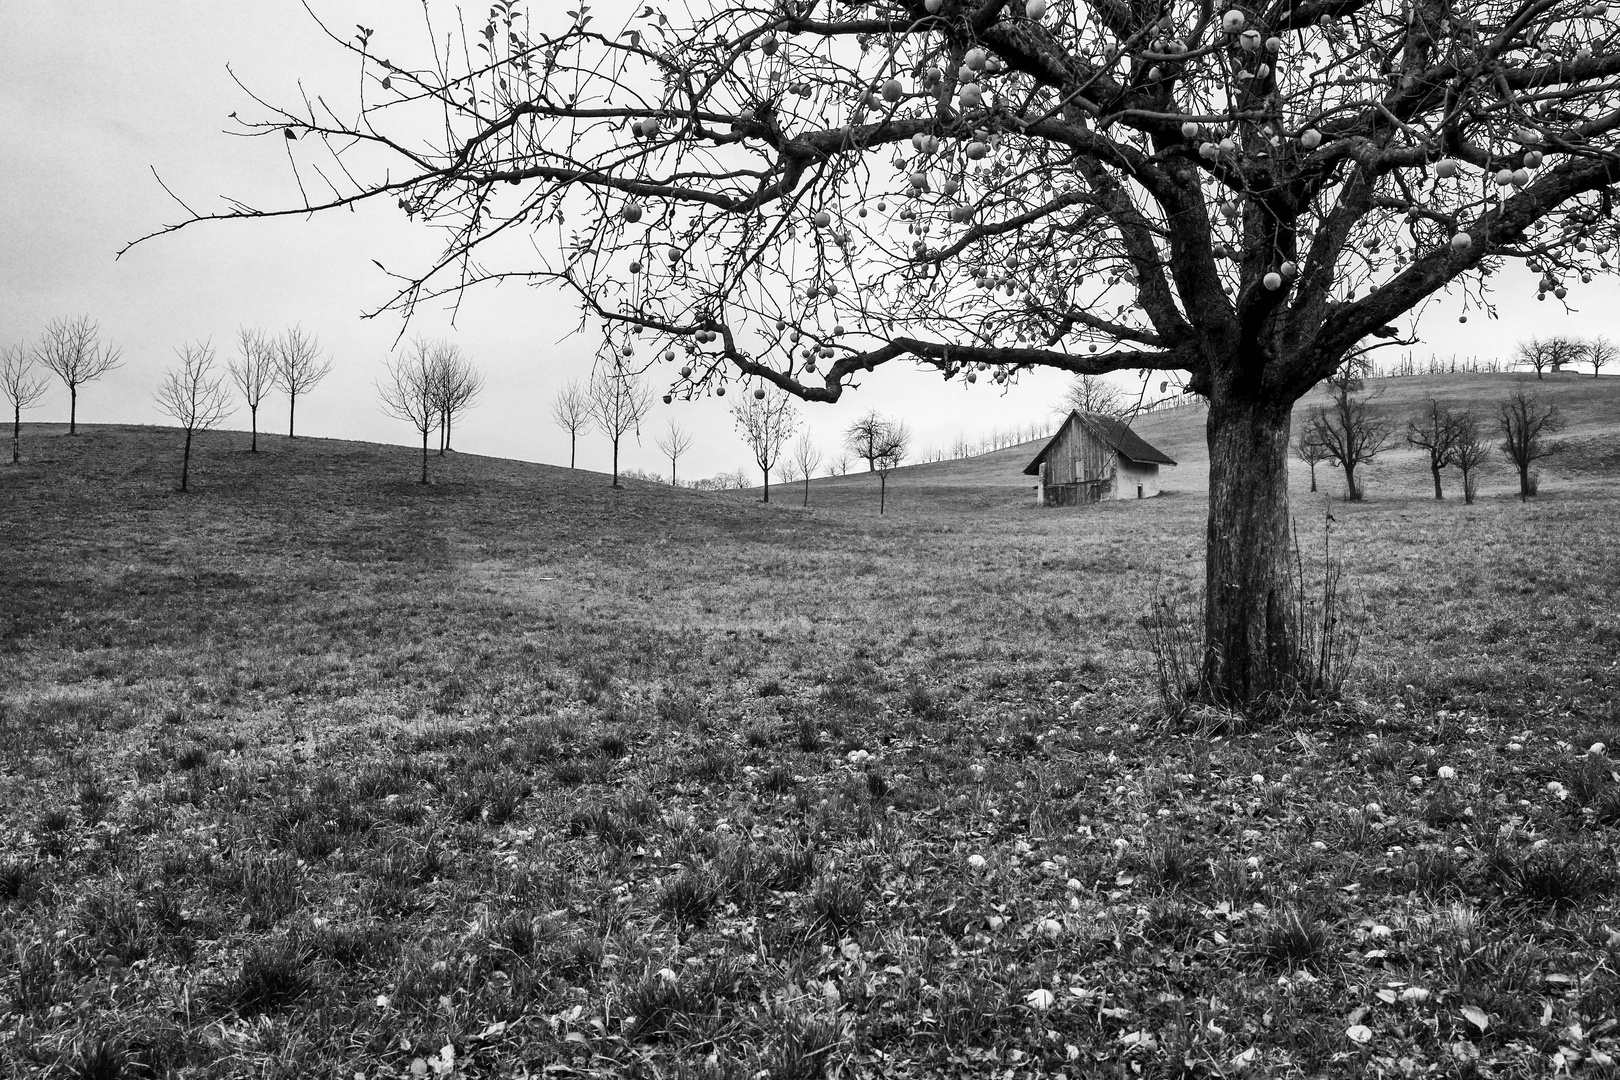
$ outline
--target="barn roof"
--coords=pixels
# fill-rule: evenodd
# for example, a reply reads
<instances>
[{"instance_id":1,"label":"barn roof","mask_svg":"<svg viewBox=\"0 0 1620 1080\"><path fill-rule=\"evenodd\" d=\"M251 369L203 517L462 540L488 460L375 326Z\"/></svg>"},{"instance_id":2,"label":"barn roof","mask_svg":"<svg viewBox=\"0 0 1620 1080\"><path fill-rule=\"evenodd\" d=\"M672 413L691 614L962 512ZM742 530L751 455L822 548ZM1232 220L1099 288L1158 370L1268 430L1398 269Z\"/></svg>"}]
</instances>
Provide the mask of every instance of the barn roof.
<instances>
[{"instance_id":1,"label":"barn roof","mask_svg":"<svg viewBox=\"0 0 1620 1080\"><path fill-rule=\"evenodd\" d=\"M1083 424L1100 440L1124 457L1136 462L1175 465L1175 461L1134 433L1124 421L1101 415L1071 412L1065 422L1023 471L1028 475L1039 475L1039 468L1065 428L1072 423Z\"/></svg>"}]
</instances>

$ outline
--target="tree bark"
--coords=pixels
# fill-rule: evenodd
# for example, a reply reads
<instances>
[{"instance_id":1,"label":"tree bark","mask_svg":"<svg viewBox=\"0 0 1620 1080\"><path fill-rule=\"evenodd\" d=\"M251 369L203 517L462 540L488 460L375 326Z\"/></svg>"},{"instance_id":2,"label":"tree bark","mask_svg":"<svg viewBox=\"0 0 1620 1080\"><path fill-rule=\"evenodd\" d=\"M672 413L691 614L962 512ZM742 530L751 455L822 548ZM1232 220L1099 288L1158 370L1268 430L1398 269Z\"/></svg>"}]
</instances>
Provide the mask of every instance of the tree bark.
<instances>
[{"instance_id":1,"label":"tree bark","mask_svg":"<svg viewBox=\"0 0 1620 1080\"><path fill-rule=\"evenodd\" d=\"M1315 462L1309 464L1310 472L1310 478L1311 482L1310 491L1315 494L1318 490L1316 474L1315 473Z\"/></svg>"},{"instance_id":2,"label":"tree bark","mask_svg":"<svg viewBox=\"0 0 1620 1080\"><path fill-rule=\"evenodd\" d=\"M1527 501L1529 496L1530 488L1528 472L1529 472L1529 461L1523 462L1516 462L1519 477L1521 502Z\"/></svg>"},{"instance_id":3,"label":"tree bark","mask_svg":"<svg viewBox=\"0 0 1620 1080\"><path fill-rule=\"evenodd\" d=\"M884 514L886 503L886 471L879 471L880 481L880 516Z\"/></svg>"},{"instance_id":4,"label":"tree bark","mask_svg":"<svg viewBox=\"0 0 1620 1080\"><path fill-rule=\"evenodd\" d=\"M1344 467L1347 483L1347 500L1353 502L1361 500L1361 494L1355 479L1355 463L1346 463Z\"/></svg>"},{"instance_id":5,"label":"tree bark","mask_svg":"<svg viewBox=\"0 0 1620 1080\"><path fill-rule=\"evenodd\" d=\"M1200 687L1207 699L1226 705L1244 705L1272 693L1291 691L1300 681L1300 659L1296 653L1298 584L1290 570L1292 553L1287 475L1291 402L1269 401L1241 395L1228 388L1216 388L1210 397L1207 432L1210 455L1210 477L1206 571L1205 644Z\"/></svg>"},{"instance_id":6,"label":"tree bark","mask_svg":"<svg viewBox=\"0 0 1620 1080\"><path fill-rule=\"evenodd\" d=\"M1435 492L1435 497L1438 501L1443 499L1441 475L1440 467L1431 463L1431 471L1433 479Z\"/></svg>"},{"instance_id":7,"label":"tree bark","mask_svg":"<svg viewBox=\"0 0 1620 1080\"><path fill-rule=\"evenodd\" d=\"M807 473L804 479L803 501L802 506L807 507L808 503L809 483L810 479L807 469Z\"/></svg>"},{"instance_id":8,"label":"tree bark","mask_svg":"<svg viewBox=\"0 0 1620 1080\"><path fill-rule=\"evenodd\" d=\"M189 460L191 451L193 431L189 426L186 430L183 454L182 477L180 489L182 493L188 492L189 470Z\"/></svg>"},{"instance_id":9,"label":"tree bark","mask_svg":"<svg viewBox=\"0 0 1620 1080\"><path fill-rule=\"evenodd\" d=\"M570 469L575 469L577 438L577 433L571 432L570 443Z\"/></svg>"},{"instance_id":10,"label":"tree bark","mask_svg":"<svg viewBox=\"0 0 1620 1080\"><path fill-rule=\"evenodd\" d=\"M250 419L251 433L250 452L257 453L257 441L256 418L257 405L250 407Z\"/></svg>"},{"instance_id":11,"label":"tree bark","mask_svg":"<svg viewBox=\"0 0 1620 1080\"><path fill-rule=\"evenodd\" d=\"M295 437L294 430L295 404L296 398L294 394L289 394L289 438Z\"/></svg>"},{"instance_id":12,"label":"tree bark","mask_svg":"<svg viewBox=\"0 0 1620 1080\"><path fill-rule=\"evenodd\" d=\"M616 488L620 487L618 476L619 448L619 439L616 435L612 440L612 480L611 487Z\"/></svg>"},{"instance_id":13,"label":"tree bark","mask_svg":"<svg viewBox=\"0 0 1620 1080\"><path fill-rule=\"evenodd\" d=\"M14 410L13 438L12 457L12 464L16 465L20 463L20 404Z\"/></svg>"},{"instance_id":14,"label":"tree bark","mask_svg":"<svg viewBox=\"0 0 1620 1080\"><path fill-rule=\"evenodd\" d=\"M769 487L769 471L762 468L764 491L763 502L768 503L770 490Z\"/></svg>"},{"instance_id":15,"label":"tree bark","mask_svg":"<svg viewBox=\"0 0 1620 1080\"><path fill-rule=\"evenodd\" d=\"M429 431L428 427L424 427L423 432L421 471L420 484L428 484Z\"/></svg>"},{"instance_id":16,"label":"tree bark","mask_svg":"<svg viewBox=\"0 0 1620 1080\"><path fill-rule=\"evenodd\" d=\"M70 395L70 435L76 435L76 384L69 383Z\"/></svg>"}]
</instances>

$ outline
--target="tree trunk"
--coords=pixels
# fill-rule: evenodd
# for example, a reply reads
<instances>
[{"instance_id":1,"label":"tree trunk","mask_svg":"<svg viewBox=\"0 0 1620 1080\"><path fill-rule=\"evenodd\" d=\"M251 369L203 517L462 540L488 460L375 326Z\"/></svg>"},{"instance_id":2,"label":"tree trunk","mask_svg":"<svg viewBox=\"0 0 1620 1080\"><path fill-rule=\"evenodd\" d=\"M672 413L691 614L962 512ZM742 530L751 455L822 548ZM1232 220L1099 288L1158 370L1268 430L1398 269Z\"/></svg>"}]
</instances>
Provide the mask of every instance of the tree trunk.
<instances>
[{"instance_id":1,"label":"tree trunk","mask_svg":"<svg viewBox=\"0 0 1620 1080\"><path fill-rule=\"evenodd\" d=\"M880 516L885 512L886 498L886 471L879 471L880 481Z\"/></svg>"},{"instance_id":2,"label":"tree trunk","mask_svg":"<svg viewBox=\"0 0 1620 1080\"><path fill-rule=\"evenodd\" d=\"M807 469L804 481L803 499L802 506L807 507L808 503L809 485L810 479Z\"/></svg>"},{"instance_id":3,"label":"tree trunk","mask_svg":"<svg viewBox=\"0 0 1620 1080\"><path fill-rule=\"evenodd\" d=\"M1347 483L1347 500L1353 502L1361 500L1361 493L1356 483L1355 476L1355 464L1351 462L1343 465Z\"/></svg>"},{"instance_id":4,"label":"tree trunk","mask_svg":"<svg viewBox=\"0 0 1620 1080\"><path fill-rule=\"evenodd\" d=\"M612 480L611 487L616 488L620 487L618 476L619 446L619 437L615 435L612 439Z\"/></svg>"},{"instance_id":5,"label":"tree trunk","mask_svg":"<svg viewBox=\"0 0 1620 1080\"><path fill-rule=\"evenodd\" d=\"M676 474L676 458L672 456L671 460L672 464L671 475L671 487L677 487Z\"/></svg>"},{"instance_id":6,"label":"tree trunk","mask_svg":"<svg viewBox=\"0 0 1620 1080\"><path fill-rule=\"evenodd\" d=\"M295 395L289 393L289 438L295 438L294 429L295 403L296 399Z\"/></svg>"},{"instance_id":7,"label":"tree trunk","mask_svg":"<svg viewBox=\"0 0 1620 1080\"><path fill-rule=\"evenodd\" d=\"M1272 693L1292 691L1300 682L1301 660L1296 651L1298 583L1293 578L1287 474L1291 402L1254 401L1218 387L1210 400L1207 428L1210 474L1206 567L1205 645L1201 676L1202 695L1227 706L1247 704Z\"/></svg>"},{"instance_id":8,"label":"tree trunk","mask_svg":"<svg viewBox=\"0 0 1620 1080\"><path fill-rule=\"evenodd\" d=\"M12 464L16 465L20 463L20 405L17 405L14 410L13 441Z\"/></svg>"},{"instance_id":9,"label":"tree trunk","mask_svg":"<svg viewBox=\"0 0 1620 1080\"><path fill-rule=\"evenodd\" d=\"M768 503L770 490L769 487L769 474L768 470L762 467L763 485L764 491L763 502Z\"/></svg>"},{"instance_id":10,"label":"tree trunk","mask_svg":"<svg viewBox=\"0 0 1620 1080\"><path fill-rule=\"evenodd\" d=\"M180 489L182 493L188 492L189 470L189 461L191 450L193 431L189 426L186 430L183 454L182 477Z\"/></svg>"},{"instance_id":11,"label":"tree trunk","mask_svg":"<svg viewBox=\"0 0 1620 1080\"><path fill-rule=\"evenodd\" d=\"M76 384L69 383L70 395L70 435L76 435Z\"/></svg>"},{"instance_id":12,"label":"tree trunk","mask_svg":"<svg viewBox=\"0 0 1620 1080\"><path fill-rule=\"evenodd\" d=\"M574 469L575 465L577 438L577 432L571 432L570 443L570 470Z\"/></svg>"},{"instance_id":13,"label":"tree trunk","mask_svg":"<svg viewBox=\"0 0 1620 1080\"><path fill-rule=\"evenodd\" d=\"M429 436L430 429L425 425L422 432L423 437L420 484L428 484L428 478Z\"/></svg>"},{"instance_id":14,"label":"tree trunk","mask_svg":"<svg viewBox=\"0 0 1620 1080\"><path fill-rule=\"evenodd\" d=\"M1438 465L1431 463L1431 469L1434 485L1435 493L1435 497L1438 501L1443 499L1441 475L1440 467Z\"/></svg>"},{"instance_id":15,"label":"tree trunk","mask_svg":"<svg viewBox=\"0 0 1620 1080\"><path fill-rule=\"evenodd\" d=\"M1525 461L1516 463L1519 476L1520 488L1520 497L1522 502L1527 501L1530 489L1528 472L1529 468L1529 462Z\"/></svg>"},{"instance_id":16,"label":"tree trunk","mask_svg":"<svg viewBox=\"0 0 1620 1080\"><path fill-rule=\"evenodd\" d=\"M250 452L257 453L257 441L256 418L257 405L250 406L250 417L251 435Z\"/></svg>"}]
</instances>

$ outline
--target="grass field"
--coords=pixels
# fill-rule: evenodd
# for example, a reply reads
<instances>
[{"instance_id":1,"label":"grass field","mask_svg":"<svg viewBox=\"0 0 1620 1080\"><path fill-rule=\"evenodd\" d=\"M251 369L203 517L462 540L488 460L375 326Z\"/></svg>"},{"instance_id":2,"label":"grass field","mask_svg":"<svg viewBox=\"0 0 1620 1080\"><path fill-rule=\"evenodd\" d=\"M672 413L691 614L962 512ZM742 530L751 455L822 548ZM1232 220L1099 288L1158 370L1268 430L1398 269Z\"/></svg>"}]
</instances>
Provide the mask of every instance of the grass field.
<instances>
[{"instance_id":1,"label":"grass field","mask_svg":"<svg viewBox=\"0 0 1620 1080\"><path fill-rule=\"evenodd\" d=\"M1154 692L1142 621L1155 592L1194 603L1202 556L1201 417L1191 411L1146 419L1141 432L1180 462L1156 501L1040 510L1019 471L1035 447L895 472L890 513L878 518L871 476L815 480L810 507L637 483L613 493L599 474L455 455L417 486L411 449L309 439L202 437L189 496L176 495L178 436L155 428L26 429L23 465L0 476L0 1077L817 1076L1530 1076L1616 1073L1620 782L1601 743L1620 746L1620 564L1614 557L1620 380L1546 380L1572 416L1571 451L1546 465L1541 499L1521 505L1501 469L1473 507L1433 500L1417 459L1398 454L1370 469L1364 505L1295 490L1307 578L1318 572L1327 510L1360 615L1361 657L1346 703L1257 728L1206 712L1170 721ZM1392 411L1433 392L1476 393L1457 379L1387 381Z\"/></svg>"}]
</instances>

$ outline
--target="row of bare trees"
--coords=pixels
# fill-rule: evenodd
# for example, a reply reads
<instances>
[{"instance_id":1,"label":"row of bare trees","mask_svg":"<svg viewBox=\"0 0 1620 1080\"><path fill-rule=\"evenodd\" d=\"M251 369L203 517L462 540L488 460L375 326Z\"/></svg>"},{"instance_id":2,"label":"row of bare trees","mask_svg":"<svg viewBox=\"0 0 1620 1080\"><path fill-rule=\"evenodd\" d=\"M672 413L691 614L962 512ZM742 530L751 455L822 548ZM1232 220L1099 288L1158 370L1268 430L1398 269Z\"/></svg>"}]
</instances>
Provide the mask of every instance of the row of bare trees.
<instances>
[{"instance_id":1,"label":"row of bare trees","mask_svg":"<svg viewBox=\"0 0 1620 1080\"><path fill-rule=\"evenodd\" d=\"M257 413L265 398L274 390L284 394L288 401L288 438L295 437L296 403L332 371L332 362L323 355L317 338L295 325L279 335L268 335L259 329L241 328L237 336L238 356L227 364L229 376L241 393L250 413L251 436L250 451L257 452Z\"/></svg>"},{"instance_id":2,"label":"row of bare trees","mask_svg":"<svg viewBox=\"0 0 1620 1080\"><path fill-rule=\"evenodd\" d=\"M1494 423L1473 409L1451 409L1434 398L1407 419L1403 435L1406 444L1425 452L1437 499L1443 499L1442 470L1455 467L1461 475L1465 503L1473 504L1477 491L1478 473L1490 457L1490 428L1502 439L1496 448L1517 470L1521 501L1537 494L1537 479L1531 468L1535 462L1563 450L1563 444L1549 438L1563 427L1557 405L1545 403L1521 386L1497 404ZM1377 395L1361 395L1362 381L1346 371L1329 378L1330 403L1310 410L1296 437L1295 452L1310 468L1312 492L1317 490L1315 466L1331 461L1345 472L1347 499L1358 502L1364 495L1355 472L1397 441L1394 420L1374 411L1371 406Z\"/></svg>"},{"instance_id":3,"label":"row of bare trees","mask_svg":"<svg viewBox=\"0 0 1620 1080\"><path fill-rule=\"evenodd\" d=\"M1587 339L1563 335L1527 339L1516 346L1514 356L1516 363L1534 370L1539 381L1547 371L1558 373L1568 367L1579 365L1591 365L1594 377L1599 376L1602 368L1612 365L1620 354L1620 349L1605 336Z\"/></svg>"},{"instance_id":4,"label":"row of bare trees","mask_svg":"<svg viewBox=\"0 0 1620 1080\"><path fill-rule=\"evenodd\" d=\"M38 342L0 348L0 393L10 405L13 416L12 463L20 462L20 423L22 411L33 406L48 390L50 373L58 376L70 394L69 435L77 435L76 410L80 388L122 365L121 350L102 341L99 325L87 316L51 320ZM239 356L227 365L228 376L242 394L252 417L252 450L257 452L257 413L263 400L275 389L286 395L289 409L288 436L293 438L296 402L332 371L332 363L323 356L317 339L296 326L275 337L246 327L238 333ZM179 399L171 380L177 377L190 389L187 396L199 394L203 385L214 382L216 354L209 342L198 342L179 348L180 366L167 372L158 393L160 407L172 417L172 404Z\"/></svg>"}]
</instances>

